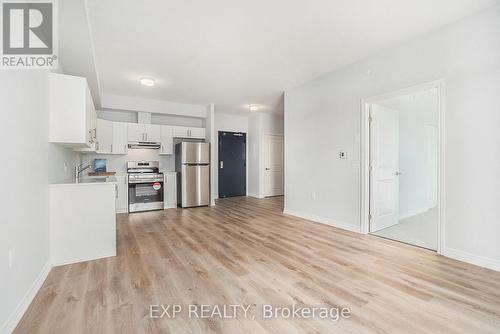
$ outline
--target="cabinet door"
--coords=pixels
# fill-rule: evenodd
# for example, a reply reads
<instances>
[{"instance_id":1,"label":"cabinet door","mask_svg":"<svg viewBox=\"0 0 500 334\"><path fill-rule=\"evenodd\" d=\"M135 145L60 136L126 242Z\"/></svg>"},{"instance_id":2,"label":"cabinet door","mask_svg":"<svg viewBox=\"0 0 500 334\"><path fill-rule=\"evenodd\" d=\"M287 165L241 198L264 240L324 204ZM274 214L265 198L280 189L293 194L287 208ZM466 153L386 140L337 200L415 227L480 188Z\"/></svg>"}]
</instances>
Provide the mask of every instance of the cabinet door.
<instances>
[{"instance_id":1,"label":"cabinet door","mask_svg":"<svg viewBox=\"0 0 500 334\"><path fill-rule=\"evenodd\" d=\"M128 142L134 142L145 141L145 129L144 124L131 123L127 123L128 137Z\"/></svg>"},{"instance_id":2,"label":"cabinet door","mask_svg":"<svg viewBox=\"0 0 500 334\"><path fill-rule=\"evenodd\" d=\"M127 123L117 122L113 122L113 132L112 153L115 154L127 154L128 149L127 148Z\"/></svg>"},{"instance_id":3,"label":"cabinet door","mask_svg":"<svg viewBox=\"0 0 500 334\"><path fill-rule=\"evenodd\" d=\"M173 137L178 138L187 138L189 137L188 132L189 134L189 129L188 127L176 126L174 127L173 128Z\"/></svg>"},{"instance_id":4,"label":"cabinet door","mask_svg":"<svg viewBox=\"0 0 500 334\"><path fill-rule=\"evenodd\" d=\"M160 155L172 155L173 153L173 128L170 126L161 126L161 142Z\"/></svg>"},{"instance_id":5,"label":"cabinet door","mask_svg":"<svg viewBox=\"0 0 500 334\"><path fill-rule=\"evenodd\" d=\"M159 125L149 124L145 124L146 141L153 142L160 142L161 138L161 126Z\"/></svg>"},{"instance_id":6,"label":"cabinet door","mask_svg":"<svg viewBox=\"0 0 500 334\"><path fill-rule=\"evenodd\" d=\"M164 187L164 208L176 208L177 206L177 173L173 172L166 172L165 174Z\"/></svg>"},{"instance_id":7,"label":"cabinet door","mask_svg":"<svg viewBox=\"0 0 500 334\"><path fill-rule=\"evenodd\" d=\"M118 195L116 199L116 211L117 213L121 213L128 212L128 187L127 176L125 175L119 175L115 177L117 178Z\"/></svg>"},{"instance_id":8,"label":"cabinet door","mask_svg":"<svg viewBox=\"0 0 500 334\"><path fill-rule=\"evenodd\" d=\"M101 119L97 119L97 133L96 131L97 139L97 153L105 154L109 154L112 152L113 134L113 122Z\"/></svg>"},{"instance_id":9,"label":"cabinet door","mask_svg":"<svg viewBox=\"0 0 500 334\"><path fill-rule=\"evenodd\" d=\"M89 148L82 151L97 151L97 114L94 106L92 96L87 85L85 88L85 96L86 104L85 102L86 131L87 139L89 144Z\"/></svg>"},{"instance_id":10,"label":"cabinet door","mask_svg":"<svg viewBox=\"0 0 500 334\"><path fill-rule=\"evenodd\" d=\"M190 128L189 132L190 138L205 139L205 128Z\"/></svg>"}]
</instances>

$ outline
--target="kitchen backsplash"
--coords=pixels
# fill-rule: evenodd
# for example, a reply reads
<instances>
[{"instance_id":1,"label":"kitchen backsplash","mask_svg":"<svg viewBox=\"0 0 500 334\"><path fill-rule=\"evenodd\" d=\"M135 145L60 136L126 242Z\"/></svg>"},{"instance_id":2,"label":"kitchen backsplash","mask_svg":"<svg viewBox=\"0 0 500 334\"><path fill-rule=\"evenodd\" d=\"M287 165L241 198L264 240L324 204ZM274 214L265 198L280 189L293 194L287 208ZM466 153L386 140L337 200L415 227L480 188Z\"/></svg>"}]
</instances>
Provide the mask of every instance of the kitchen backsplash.
<instances>
[{"instance_id":1,"label":"kitchen backsplash","mask_svg":"<svg viewBox=\"0 0 500 334\"><path fill-rule=\"evenodd\" d=\"M107 159L107 170L119 173L126 173L126 165L128 161L137 161L141 160L152 161L159 161L161 170L175 170L175 159L173 155L164 156L159 154L159 150L143 149L129 149L127 155L108 155L89 153L82 154L82 161L92 161L95 159Z\"/></svg>"}]
</instances>

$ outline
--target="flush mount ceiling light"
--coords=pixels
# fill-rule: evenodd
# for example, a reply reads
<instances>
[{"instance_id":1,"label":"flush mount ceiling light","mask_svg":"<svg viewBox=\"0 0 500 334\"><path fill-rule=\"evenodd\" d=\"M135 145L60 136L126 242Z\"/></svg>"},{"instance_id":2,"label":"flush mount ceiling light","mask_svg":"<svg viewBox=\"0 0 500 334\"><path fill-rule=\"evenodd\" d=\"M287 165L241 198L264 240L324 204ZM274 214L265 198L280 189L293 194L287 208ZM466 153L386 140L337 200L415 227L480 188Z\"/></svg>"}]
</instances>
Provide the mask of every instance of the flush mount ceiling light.
<instances>
[{"instance_id":1,"label":"flush mount ceiling light","mask_svg":"<svg viewBox=\"0 0 500 334\"><path fill-rule=\"evenodd\" d=\"M249 105L248 107L250 111L258 111L260 108L260 106L258 105Z\"/></svg>"},{"instance_id":2,"label":"flush mount ceiling light","mask_svg":"<svg viewBox=\"0 0 500 334\"><path fill-rule=\"evenodd\" d=\"M151 78L147 77L144 77L140 79L140 83L145 86L151 87L155 85L155 80Z\"/></svg>"}]
</instances>

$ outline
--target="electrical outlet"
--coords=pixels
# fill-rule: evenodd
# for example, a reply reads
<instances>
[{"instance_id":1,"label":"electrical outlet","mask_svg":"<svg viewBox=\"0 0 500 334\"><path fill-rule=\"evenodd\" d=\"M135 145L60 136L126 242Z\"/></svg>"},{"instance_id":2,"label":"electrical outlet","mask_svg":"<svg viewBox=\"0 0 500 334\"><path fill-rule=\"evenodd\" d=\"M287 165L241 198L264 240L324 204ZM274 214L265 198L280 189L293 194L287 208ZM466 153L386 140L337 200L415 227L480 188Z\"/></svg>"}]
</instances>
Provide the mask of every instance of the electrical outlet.
<instances>
[{"instance_id":1,"label":"electrical outlet","mask_svg":"<svg viewBox=\"0 0 500 334\"><path fill-rule=\"evenodd\" d=\"M9 249L8 252L8 264L9 268L12 268L15 264L15 249Z\"/></svg>"},{"instance_id":2,"label":"electrical outlet","mask_svg":"<svg viewBox=\"0 0 500 334\"><path fill-rule=\"evenodd\" d=\"M340 159L347 159L347 152L345 151L340 151L339 156Z\"/></svg>"}]
</instances>

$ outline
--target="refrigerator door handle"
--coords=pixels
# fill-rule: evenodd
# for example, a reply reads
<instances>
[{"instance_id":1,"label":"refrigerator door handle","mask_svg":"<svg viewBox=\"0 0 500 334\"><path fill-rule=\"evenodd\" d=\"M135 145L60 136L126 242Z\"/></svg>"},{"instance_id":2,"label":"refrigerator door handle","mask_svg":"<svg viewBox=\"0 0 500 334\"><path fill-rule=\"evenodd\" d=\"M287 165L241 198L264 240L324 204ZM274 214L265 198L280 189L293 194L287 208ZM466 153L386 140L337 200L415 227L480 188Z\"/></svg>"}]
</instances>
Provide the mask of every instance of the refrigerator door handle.
<instances>
[{"instance_id":1,"label":"refrigerator door handle","mask_svg":"<svg viewBox=\"0 0 500 334\"><path fill-rule=\"evenodd\" d=\"M223 169L224 167L224 161L220 161L220 169Z\"/></svg>"}]
</instances>

